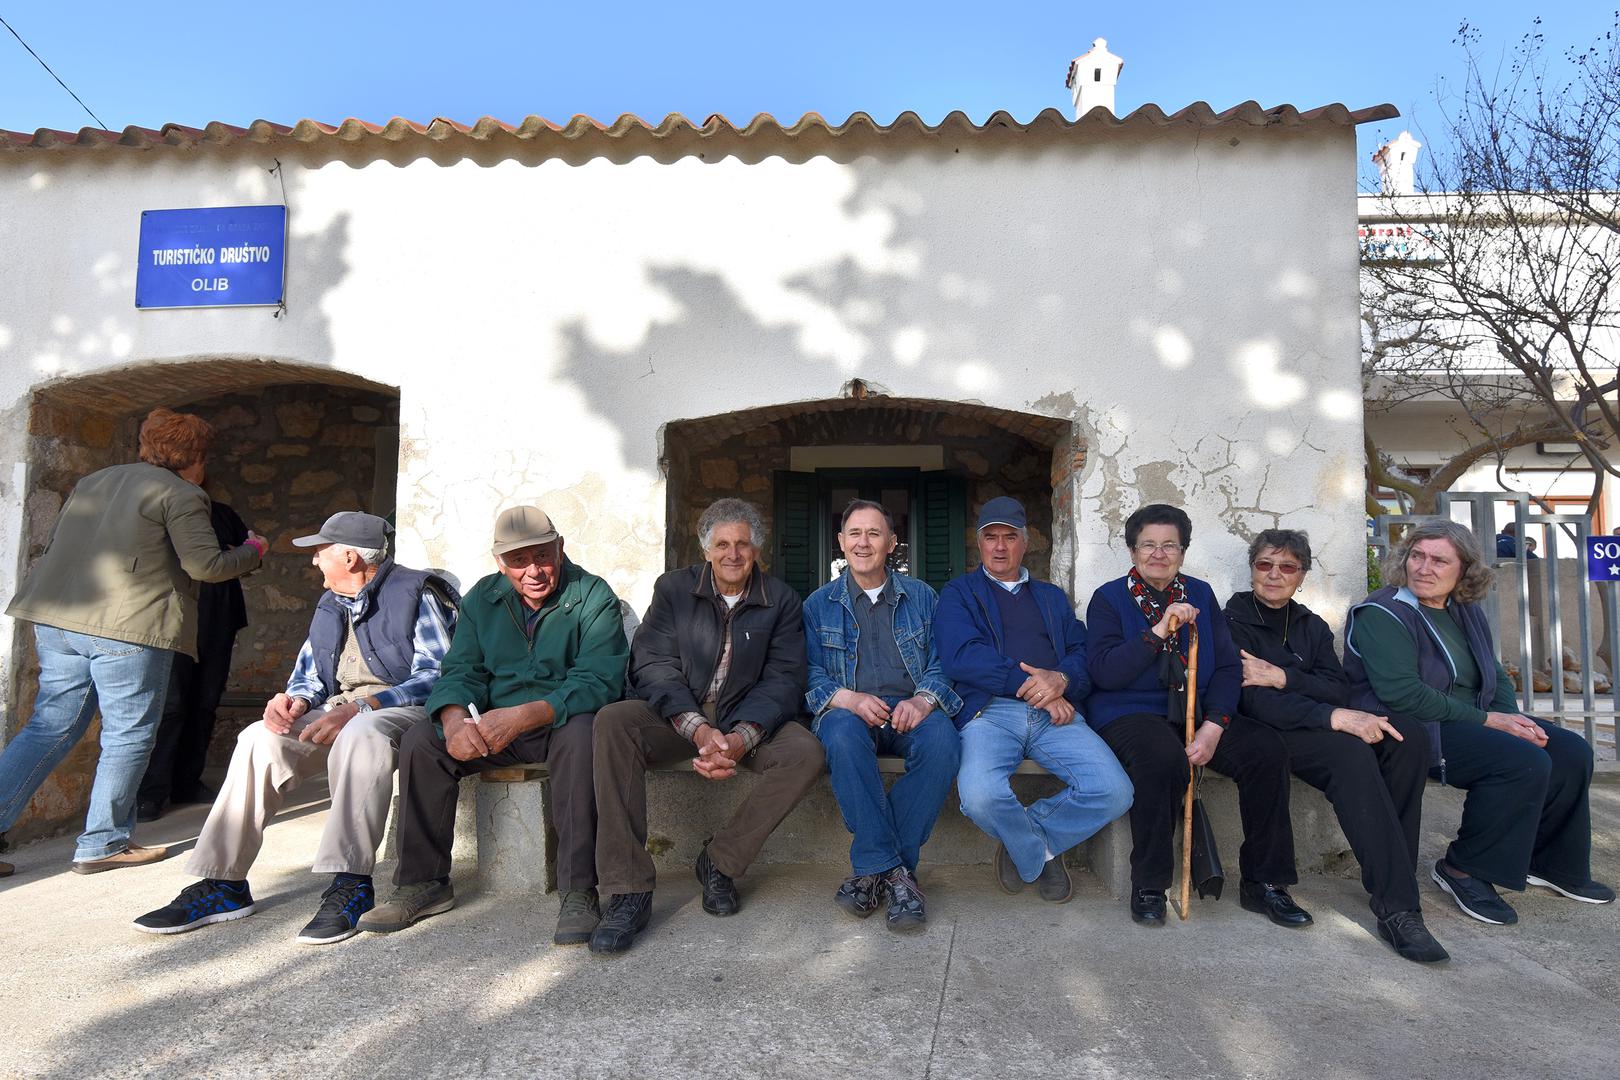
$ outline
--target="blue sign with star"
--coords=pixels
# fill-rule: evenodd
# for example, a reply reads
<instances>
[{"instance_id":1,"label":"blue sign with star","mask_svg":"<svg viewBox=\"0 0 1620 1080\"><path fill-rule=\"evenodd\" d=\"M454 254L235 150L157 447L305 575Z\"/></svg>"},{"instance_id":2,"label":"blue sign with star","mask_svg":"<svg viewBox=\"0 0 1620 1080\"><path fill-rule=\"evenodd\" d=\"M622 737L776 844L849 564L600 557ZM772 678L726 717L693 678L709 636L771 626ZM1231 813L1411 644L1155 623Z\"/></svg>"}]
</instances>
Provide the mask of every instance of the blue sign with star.
<instances>
[{"instance_id":1,"label":"blue sign with star","mask_svg":"<svg viewBox=\"0 0 1620 1080\"><path fill-rule=\"evenodd\" d=\"M1620 537L1606 536L1589 536L1586 540L1586 553L1588 581L1597 582L1620 581Z\"/></svg>"}]
</instances>

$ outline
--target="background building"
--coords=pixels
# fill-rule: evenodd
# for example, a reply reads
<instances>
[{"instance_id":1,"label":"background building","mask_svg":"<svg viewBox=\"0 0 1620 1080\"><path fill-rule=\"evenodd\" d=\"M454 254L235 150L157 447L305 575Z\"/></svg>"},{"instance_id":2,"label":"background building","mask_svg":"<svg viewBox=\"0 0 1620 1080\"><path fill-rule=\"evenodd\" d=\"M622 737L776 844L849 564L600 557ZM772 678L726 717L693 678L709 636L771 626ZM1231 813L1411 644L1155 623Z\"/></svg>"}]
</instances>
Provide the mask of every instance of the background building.
<instances>
[{"instance_id":1,"label":"background building","mask_svg":"<svg viewBox=\"0 0 1620 1080\"><path fill-rule=\"evenodd\" d=\"M1122 522L1143 501L1180 503L1197 525L1187 569L1228 590L1246 580L1242 553L1256 530L1280 524L1309 528L1321 554L1309 601L1336 610L1364 589L1361 394L1357 362L1354 126L1394 110L1262 108L1251 102L1219 114L1208 107L1014 118L826 122L618 121L341 124L0 135L0 330L0 595L43 549L64 493L84 471L133 457L137 418L155 404L196 410L220 427L212 488L276 544L267 569L245 582L253 625L239 645L232 694L263 697L281 686L318 584L288 540L342 507L396 512L402 561L450 569L467 583L490 570L488 527L502 506L533 499L554 515L572 556L642 609L658 574L696 558L695 518L712 497L738 494L759 504L771 525L770 568L807 592L829 575L836 514L855 493L878 498L896 512L912 571L936 584L974 565L970 516L990 494L1018 494L1032 510L1032 569L1057 581L1083 607L1095 585L1127 568ZM142 210L283 203L289 213L285 307L136 310L133 301ZM10 626L0 643L8 734L27 717L32 695L31 636ZM72 818L95 751L89 741L40 795L30 828Z\"/></svg>"}]
</instances>

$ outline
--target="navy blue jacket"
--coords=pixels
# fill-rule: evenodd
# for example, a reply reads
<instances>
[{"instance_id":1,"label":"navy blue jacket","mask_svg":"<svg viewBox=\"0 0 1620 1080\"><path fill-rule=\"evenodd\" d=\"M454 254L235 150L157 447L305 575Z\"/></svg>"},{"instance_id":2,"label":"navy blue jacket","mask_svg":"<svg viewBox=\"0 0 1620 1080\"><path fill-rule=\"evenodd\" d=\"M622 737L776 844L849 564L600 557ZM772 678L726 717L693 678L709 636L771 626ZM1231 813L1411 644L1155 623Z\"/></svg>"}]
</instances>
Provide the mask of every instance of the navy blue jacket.
<instances>
[{"instance_id":1,"label":"navy blue jacket","mask_svg":"<svg viewBox=\"0 0 1620 1080\"><path fill-rule=\"evenodd\" d=\"M1372 593L1350 609L1346 620L1344 666L1351 683L1350 707L1381 715L1399 715L1385 706L1368 677L1362 658L1352 640L1358 615L1368 607L1378 607L1393 615L1411 637L1421 681L1441 693L1448 693L1456 677L1456 666L1442 640L1424 617L1418 600L1408 587L1387 586ZM1491 712L1496 698L1498 660L1492 644L1490 624L1482 608L1476 603L1453 603L1448 606L1462 627L1482 682L1475 704L1481 711ZM1442 723L1426 723L1430 739L1430 768L1445 770Z\"/></svg>"},{"instance_id":2,"label":"navy blue jacket","mask_svg":"<svg viewBox=\"0 0 1620 1080\"><path fill-rule=\"evenodd\" d=\"M945 676L952 681L964 704L952 719L960 730L995 697L1013 697L1029 675L1019 667L1019 658L1011 658L1002 653L1003 625L993 590L1000 588L979 568L948 582L941 592L934 618L934 634ZM1070 677L1064 697L1079 711L1091 686L1086 664L1087 634L1066 594L1054 584L1031 579L1022 587L1031 589L1059 661L1057 669Z\"/></svg>"},{"instance_id":3,"label":"navy blue jacket","mask_svg":"<svg viewBox=\"0 0 1620 1080\"><path fill-rule=\"evenodd\" d=\"M1087 620L1092 632L1089 666L1093 689L1088 703L1087 720L1097 731L1126 714L1142 713L1165 716L1168 709L1168 690L1160 681L1160 640L1151 633L1151 625L1129 592L1128 577L1123 576L1099 586L1088 605ZM1199 612L1196 621L1200 643L1197 689L1202 705L1202 719L1226 725L1237 708L1242 676L1241 663L1224 615L1209 584L1184 574L1189 601ZM1189 634L1185 627L1179 631L1179 647L1185 652Z\"/></svg>"},{"instance_id":4,"label":"navy blue jacket","mask_svg":"<svg viewBox=\"0 0 1620 1080\"><path fill-rule=\"evenodd\" d=\"M360 592L361 610L353 624L360 651L371 671L389 685L397 685L411 676L415 649L415 625L423 590L431 587L452 610L459 605L460 596L446 580L432 573L399 566L389 557ZM336 667L349 622L348 613L328 589L317 602L308 637L320 682L328 697L337 692Z\"/></svg>"}]
</instances>

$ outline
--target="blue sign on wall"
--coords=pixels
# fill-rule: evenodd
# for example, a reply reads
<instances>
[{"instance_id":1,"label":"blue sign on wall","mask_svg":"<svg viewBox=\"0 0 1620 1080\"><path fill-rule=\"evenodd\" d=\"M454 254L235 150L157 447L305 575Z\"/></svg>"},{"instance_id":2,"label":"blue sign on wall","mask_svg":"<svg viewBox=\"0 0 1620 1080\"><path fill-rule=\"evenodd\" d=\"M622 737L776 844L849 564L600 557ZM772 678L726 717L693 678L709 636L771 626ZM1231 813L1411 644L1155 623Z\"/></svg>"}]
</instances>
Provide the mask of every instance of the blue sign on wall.
<instances>
[{"instance_id":1,"label":"blue sign on wall","mask_svg":"<svg viewBox=\"0 0 1620 1080\"><path fill-rule=\"evenodd\" d=\"M1586 540L1586 555L1588 578L1590 582L1620 581L1620 537L1604 536L1589 536Z\"/></svg>"},{"instance_id":2,"label":"blue sign on wall","mask_svg":"<svg viewBox=\"0 0 1620 1080\"><path fill-rule=\"evenodd\" d=\"M136 287L136 308L279 305L283 300L286 235L286 206L276 205L142 211Z\"/></svg>"}]
</instances>

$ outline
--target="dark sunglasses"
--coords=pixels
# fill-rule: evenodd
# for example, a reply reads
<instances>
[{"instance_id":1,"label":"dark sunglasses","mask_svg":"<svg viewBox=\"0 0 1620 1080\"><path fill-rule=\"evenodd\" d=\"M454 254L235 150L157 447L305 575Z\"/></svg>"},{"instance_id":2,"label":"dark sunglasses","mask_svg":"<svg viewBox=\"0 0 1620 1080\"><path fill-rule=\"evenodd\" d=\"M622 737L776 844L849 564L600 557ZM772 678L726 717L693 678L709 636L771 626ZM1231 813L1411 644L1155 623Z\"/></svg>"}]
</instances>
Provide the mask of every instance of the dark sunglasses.
<instances>
[{"instance_id":1,"label":"dark sunglasses","mask_svg":"<svg viewBox=\"0 0 1620 1080\"><path fill-rule=\"evenodd\" d=\"M1287 562L1276 562L1270 559L1257 559L1252 565L1254 569L1261 573L1270 573L1274 568L1285 576L1292 576L1301 572L1303 568L1299 563Z\"/></svg>"}]
</instances>

